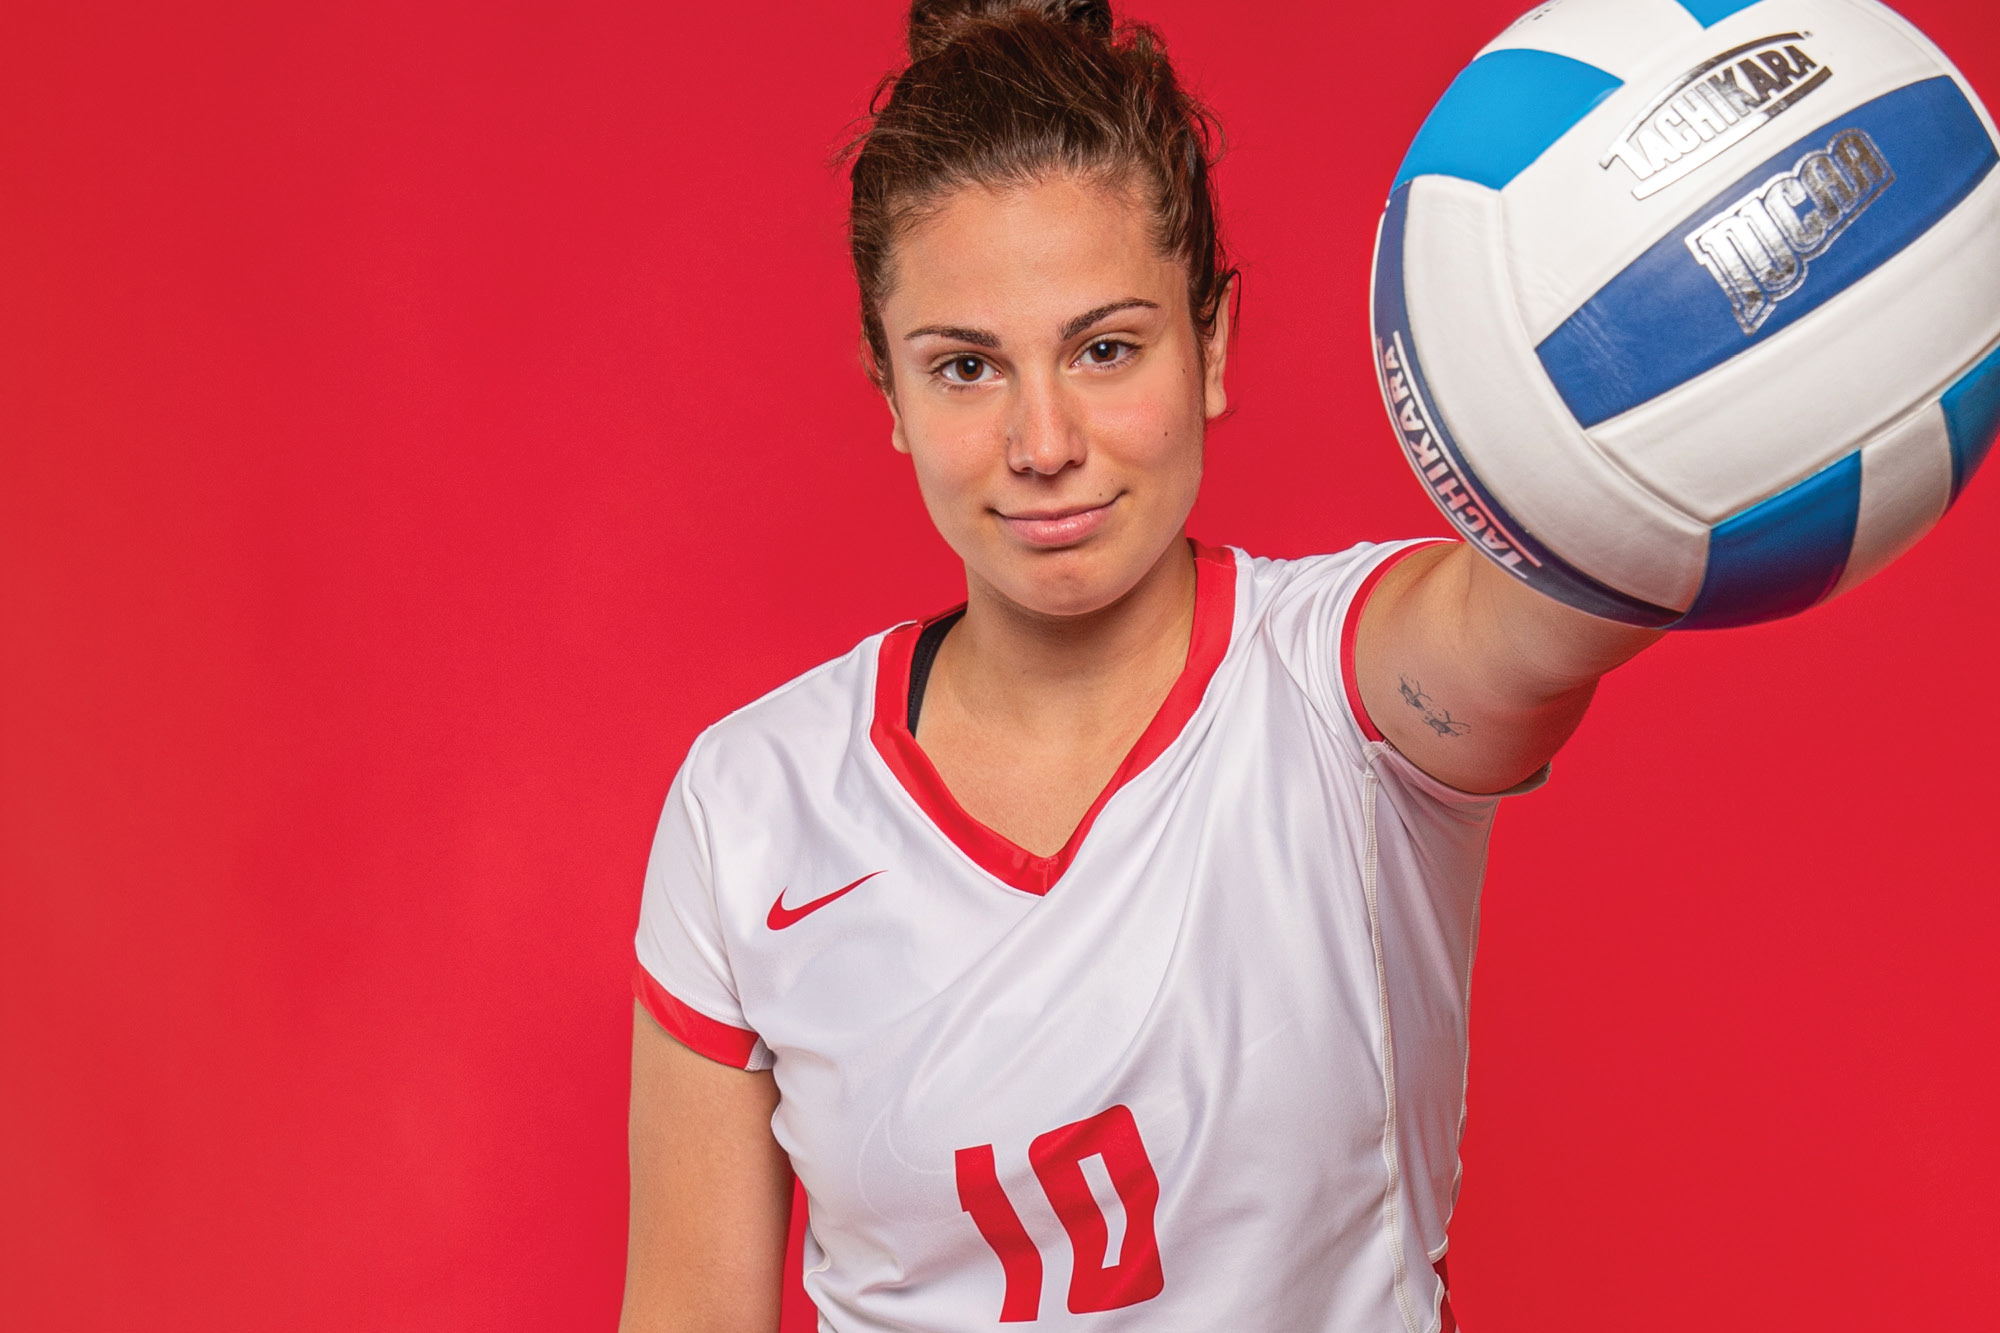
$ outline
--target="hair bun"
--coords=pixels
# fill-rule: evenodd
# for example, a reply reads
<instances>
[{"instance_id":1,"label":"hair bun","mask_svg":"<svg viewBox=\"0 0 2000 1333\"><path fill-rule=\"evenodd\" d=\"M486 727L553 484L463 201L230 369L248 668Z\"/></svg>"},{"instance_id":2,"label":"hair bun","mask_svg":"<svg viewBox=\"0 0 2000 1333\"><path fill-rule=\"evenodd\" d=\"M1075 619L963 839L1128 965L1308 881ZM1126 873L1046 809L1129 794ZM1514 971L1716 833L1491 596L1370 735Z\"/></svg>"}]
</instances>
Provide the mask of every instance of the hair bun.
<instances>
[{"instance_id":1,"label":"hair bun","mask_svg":"<svg viewBox=\"0 0 2000 1333\"><path fill-rule=\"evenodd\" d=\"M1112 36L1114 24L1109 0L913 0L909 13L906 40L913 63L944 51L964 34L980 27L1002 26L1021 19L1037 19L1054 24L1076 27L1104 41Z\"/></svg>"}]
</instances>

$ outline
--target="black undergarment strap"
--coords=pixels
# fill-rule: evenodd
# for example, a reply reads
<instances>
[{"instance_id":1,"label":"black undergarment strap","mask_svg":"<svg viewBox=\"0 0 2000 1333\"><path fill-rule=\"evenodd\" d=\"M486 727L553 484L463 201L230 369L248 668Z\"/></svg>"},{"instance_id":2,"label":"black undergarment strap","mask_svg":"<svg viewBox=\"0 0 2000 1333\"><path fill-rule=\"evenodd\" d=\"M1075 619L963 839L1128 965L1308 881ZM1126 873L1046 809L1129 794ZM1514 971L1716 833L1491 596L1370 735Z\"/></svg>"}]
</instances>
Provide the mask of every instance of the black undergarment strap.
<instances>
[{"instance_id":1,"label":"black undergarment strap","mask_svg":"<svg viewBox=\"0 0 2000 1333\"><path fill-rule=\"evenodd\" d=\"M938 652L947 634L964 614L962 608L939 617L924 627L914 647L911 661L907 713L907 728L912 737L916 734L928 680Z\"/></svg>"}]
</instances>

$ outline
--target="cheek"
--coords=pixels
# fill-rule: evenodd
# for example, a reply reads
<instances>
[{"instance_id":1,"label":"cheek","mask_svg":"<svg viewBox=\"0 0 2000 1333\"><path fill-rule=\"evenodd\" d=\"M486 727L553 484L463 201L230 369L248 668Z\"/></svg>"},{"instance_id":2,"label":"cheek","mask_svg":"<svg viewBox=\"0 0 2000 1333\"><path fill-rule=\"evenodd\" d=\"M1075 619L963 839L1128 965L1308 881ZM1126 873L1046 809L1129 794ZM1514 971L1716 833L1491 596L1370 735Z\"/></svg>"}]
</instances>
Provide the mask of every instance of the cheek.
<instances>
[{"instance_id":1,"label":"cheek","mask_svg":"<svg viewBox=\"0 0 2000 1333\"><path fill-rule=\"evenodd\" d=\"M946 530L963 521L963 511L983 489L993 468L994 448L985 435L960 420L952 431L925 430L923 426L937 423L907 422L910 456L919 490L937 526Z\"/></svg>"},{"instance_id":2,"label":"cheek","mask_svg":"<svg viewBox=\"0 0 2000 1333\"><path fill-rule=\"evenodd\" d=\"M1151 385L1135 387L1136 392L1104 405L1099 422L1103 437L1117 442L1117 447L1132 460L1153 467L1171 468L1198 459L1207 424L1197 376L1175 374Z\"/></svg>"}]
</instances>

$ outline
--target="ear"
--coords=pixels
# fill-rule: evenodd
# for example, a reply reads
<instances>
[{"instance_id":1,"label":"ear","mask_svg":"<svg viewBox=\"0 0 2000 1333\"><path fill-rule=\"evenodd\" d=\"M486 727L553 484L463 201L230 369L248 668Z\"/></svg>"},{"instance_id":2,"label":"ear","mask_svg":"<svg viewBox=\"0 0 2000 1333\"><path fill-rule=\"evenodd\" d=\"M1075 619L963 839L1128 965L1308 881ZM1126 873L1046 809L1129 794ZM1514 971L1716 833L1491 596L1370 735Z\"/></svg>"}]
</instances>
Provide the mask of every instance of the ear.
<instances>
[{"instance_id":1,"label":"ear","mask_svg":"<svg viewBox=\"0 0 2000 1333\"><path fill-rule=\"evenodd\" d=\"M895 396L893 383L885 369L877 363L865 335L860 340L860 354L865 369L871 379L882 393L892 418L891 446L897 452L908 455L910 450Z\"/></svg>"},{"instance_id":2,"label":"ear","mask_svg":"<svg viewBox=\"0 0 2000 1333\"><path fill-rule=\"evenodd\" d=\"M1218 301L1213 329L1203 343L1204 363L1204 406L1206 418L1212 420L1227 412L1228 402L1225 384L1225 375L1232 323L1233 308L1239 277L1232 274Z\"/></svg>"},{"instance_id":3,"label":"ear","mask_svg":"<svg viewBox=\"0 0 2000 1333\"><path fill-rule=\"evenodd\" d=\"M892 418L891 446L899 453L908 455L911 451L894 393L893 387L885 387L882 392Z\"/></svg>"}]
</instances>

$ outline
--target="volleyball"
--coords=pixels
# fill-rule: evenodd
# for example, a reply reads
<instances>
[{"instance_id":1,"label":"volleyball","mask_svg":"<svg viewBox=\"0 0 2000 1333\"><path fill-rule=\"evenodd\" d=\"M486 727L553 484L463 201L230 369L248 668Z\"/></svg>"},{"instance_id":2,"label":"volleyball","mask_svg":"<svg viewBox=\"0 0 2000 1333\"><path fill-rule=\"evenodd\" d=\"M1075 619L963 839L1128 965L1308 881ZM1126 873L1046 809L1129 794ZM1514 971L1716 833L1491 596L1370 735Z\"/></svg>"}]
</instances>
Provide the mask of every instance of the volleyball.
<instances>
[{"instance_id":1,"label":"volleyball","mask_svg":"<svg viewBox=\"0 0 2000 1333\"><path fill-rule=\"evenodd\" d=\"M1394 181L1375 249L1372 319L1382 390L1408 461L1461 536L1525 583L1592 614L1648 627L1727 627L1792 615L1881 571L1935 524L1962 492L2000 430L2000 134L1971 87L1922 32L1874 0L1556 0L1524 14L1463 69L1422 124Z\"/></svg>"}]
</instances>

